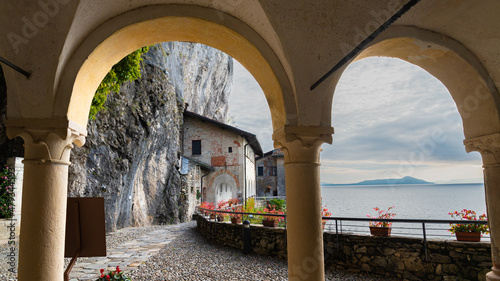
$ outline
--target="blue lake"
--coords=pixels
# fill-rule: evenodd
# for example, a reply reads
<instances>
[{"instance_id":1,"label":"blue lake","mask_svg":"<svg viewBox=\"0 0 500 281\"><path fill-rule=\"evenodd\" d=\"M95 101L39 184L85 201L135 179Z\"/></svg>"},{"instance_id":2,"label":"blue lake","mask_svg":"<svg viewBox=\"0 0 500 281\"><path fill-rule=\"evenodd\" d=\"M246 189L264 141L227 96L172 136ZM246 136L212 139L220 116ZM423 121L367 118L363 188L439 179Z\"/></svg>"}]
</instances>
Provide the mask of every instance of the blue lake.
<instances>
[{"instance_id":1,"label":"blue lake","mask_svg":"<svg viewBox=\"0 0 500 281\"><path fill-rule=\"evenodd\" d=\"M395 218L404 219L439 219L448 220L453 219L447 214L455 210L459 211L465 208L473 210L480 214L486 213L484 184L430 184L428 185L372 185L366 186L350 185L322 187L323 202L332 212L332 216L345 217L367 218L367 214L376 215L373 207L379 207L386 211L389 206L396 206L392 211L397 214ZM365 226L364 230L367 230L367 222L344 222L344 225L352 224ZM342 229L356 231L361 228L348 227ZM409 230L410 233L422 233L418 230ZM448 225L440 225L439 228L446 228ZM439 234L449 235L444 231ZM402 224L404 228L410 225ZM417 224L410 227L419 227ZM400 233L408 230L401 230Z\"/></svg>"}]
</instances>

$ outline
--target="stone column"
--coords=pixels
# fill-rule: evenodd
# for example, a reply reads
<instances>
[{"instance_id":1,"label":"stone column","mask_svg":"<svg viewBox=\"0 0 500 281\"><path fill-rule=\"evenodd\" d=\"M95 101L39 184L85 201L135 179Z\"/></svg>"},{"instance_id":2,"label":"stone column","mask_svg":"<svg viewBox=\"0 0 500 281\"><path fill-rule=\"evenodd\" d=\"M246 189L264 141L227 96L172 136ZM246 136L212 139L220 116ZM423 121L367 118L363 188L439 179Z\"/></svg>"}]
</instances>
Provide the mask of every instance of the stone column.
<instances>
[{"instance_id":1,"label":"stone column","mask_svg":"<svg viewBox=\"0 0 500 281\"><path fill-rule=\"evenodd\" d=\"M65 231L68 171L70 153L73 141L79 145L83 145L85 138L85 131L70 121L63 119L32 120L22 119L15 119L6 121L8 137L21 136L24 140L25 152L22 203L22 217L20 239L18 277L20 281L34 280L47 281L63 281Z\"/></svg>"},{"instance_id":2,"label":"stone column","mask_svg":"<svg viewBox=\"0 0 500 281\"><path fill-rule=\"evenodd\" d=\"M323 236L321 214L320 166L319 155L321 144L325 142L331 143L333 130L331 127L296 127L286 126L274 133L273 138L275 142L275 147L280 147L285 154L285 175L287 210L287 234L288 266L289 280L324 280Z\"/></svg>"},{"instance_id":3,"label":"stone column","mask_svg":"<svg viewBox=\"0 0 500 281\"><path fill-rule=\"evenodd\" d=\"M493 264L492 271L486 274L486 281L500 280L500 203L500 133L465 140L466 152L477 151L481 153L483 161L483 167L485 191L487 210L487 215L489 224L491 239L492 262Z\"/></svg>"}]
</instances>

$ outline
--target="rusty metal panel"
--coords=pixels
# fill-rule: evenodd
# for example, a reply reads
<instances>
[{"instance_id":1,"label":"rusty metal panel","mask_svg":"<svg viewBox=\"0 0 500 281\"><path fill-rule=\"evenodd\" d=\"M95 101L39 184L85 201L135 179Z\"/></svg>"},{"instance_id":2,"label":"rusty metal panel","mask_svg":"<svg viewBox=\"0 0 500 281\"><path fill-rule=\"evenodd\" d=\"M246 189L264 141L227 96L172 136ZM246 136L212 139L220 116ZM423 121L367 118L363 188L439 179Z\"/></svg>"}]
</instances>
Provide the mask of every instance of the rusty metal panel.
<instances>
[{"instance_id":1,"label":"rusty metal panel","mask_svg":"<svg viewBox=\"0 0 500 281\"><path fill-rule=\"evenodd\" d=\"M65 253L65 257L73 257L79 249L78 257L83 257L106 256L105 216L104 215L104 197L92 197L90 198L68 198L66 226Z\"/></svg>"}]
</instances>

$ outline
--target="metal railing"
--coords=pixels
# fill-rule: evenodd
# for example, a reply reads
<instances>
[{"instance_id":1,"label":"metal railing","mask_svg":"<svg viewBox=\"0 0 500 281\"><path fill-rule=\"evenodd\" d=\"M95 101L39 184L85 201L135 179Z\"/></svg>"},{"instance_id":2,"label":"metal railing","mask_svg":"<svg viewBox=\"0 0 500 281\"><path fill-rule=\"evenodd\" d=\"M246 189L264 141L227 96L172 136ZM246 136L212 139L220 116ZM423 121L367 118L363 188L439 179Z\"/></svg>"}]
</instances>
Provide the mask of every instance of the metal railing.
<instances>
[{"instance_id":1,"label":"metal railing","mask_svg":"<svg viewBox=\"0 0 500 281\"><path fill-rule=\"evenodd\" d=\"M363 218L337 217L321 217L326 223L324 231L331 232L335 232L337 245L337 249L339 249L340 241L340 235L345 234L365 234L369 233L368 222L387 222L392 223L391 227L393 236L402 237L412 237L423 238L423 245L426 262L428 259L428 247L427 243L429 238L438 238L443 240L443 236L449 239L455 239L451 234L441 234L448 232L450 224L488 224L488 221L480 220L476 221L452 220L413 219L385 219ZM197 210L205 211L209 213L216 213L233 214L250 217L268 216L283 217L284 221L285 232L286 234L286 224L287 218L286 214L267 214L229 211L225 210L214 210L197 207ZM448 226L439 228L433 227L427 227L430 225L446 225ZM482 235L483 238L490 240L490 235ZM352 222L361 222L364 224L352 224ZM342 222L350 222L347 224Z\"/></svg>"},{"instance_id":2,"label":"metal railing","mask_svg":"<svg viewBox=\"0 0 500 281\"><path fill-rule=\"evenodd\" d=\"M488 224L488 221L439 220L425 219L384 219L362 218L336 217L323 217L324 220L330 221L334 221L335 231L337 242L337 250L339 247L339 236L342 234L364 234L369 232L367 226L366 222L387 222L391 223L392 235L400 237L414 237L423 238L424 253L426 261L428 260L428 238L437 238L442 239L446 237L449 239L455 239L451 234L442 234L448 232L450 224ZM325 229L325 231L332 231L332 224L327 222ZM343 224L344 221L351 222L363 222L363 224ZM434 227L426 227L429 225L445 225L447 226L438 228ZM490 235L484 235L483 238L490 240ZM413 226L417 224L417 228ZM363 231L359 231L362 227ZM344 233L344 229L348 230Z\"/></svg>"},{"instance_id":3,"label":"metal railing","mask_svg":"<svg viewBox=\"0 0 500 281\"><path fill-rule=\"evenodd\" d=\"M286 200L286 196L274 196L268 195L270 196L264 196L252 197L255 198L257 200L266 200L277 199L281 199Z\"/></svg>"}]
</instances>

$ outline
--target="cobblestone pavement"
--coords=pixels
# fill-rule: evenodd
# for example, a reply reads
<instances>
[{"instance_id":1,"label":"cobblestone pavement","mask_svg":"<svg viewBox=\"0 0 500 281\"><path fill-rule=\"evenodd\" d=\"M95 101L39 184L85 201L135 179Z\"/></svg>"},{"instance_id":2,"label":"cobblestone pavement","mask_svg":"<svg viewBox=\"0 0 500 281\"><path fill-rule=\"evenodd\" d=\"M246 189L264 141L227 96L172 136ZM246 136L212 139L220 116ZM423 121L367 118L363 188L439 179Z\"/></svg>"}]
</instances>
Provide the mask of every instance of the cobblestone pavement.
<instances>
[{"instance_id":1,"label":"cobblestone pavement","mask_svg":"<svg viewBox=\"0 0 500 281\"><path fill-rule=\"evenodd\" d=\"M114 248L109 250L106 257L92 258L81 262L77 262L71 271L70 276L70 281L85 280L95 280L99 274L100 269L105 269L106 273L110 270L115 270L116 266L120 266L120 270L124 272L130 272L159 252L165 246L175 239L181 233L193 226L188 223L162 227L135 239L122 243Z\"/></svg>"},{"instance_id":2,"label":"cobblestone pavement","mask_svg":"<svg viewBox=\"0 0 500 281\"><path fill-rule=\"evenodd\" d=\"M164 226L153 226L138 228L127 228L107 235L107 257L79 258L72 270L70 276L70 281L97 280L100 269L114 270L118 264L121 270L134 281L149 280L270 280L287 280L287 262L277 258L254 255L243 255L240 250L209 244L204 239L196 230L196 222L192 221L176 225ZM351 273L326 269L326 280L364 280L368 281L383 280L394 280L357 273ZM0 280L16 280L15 275L8 271L9 266L0 266ZM5 262L9 250L4 244L0 249L0 258ZM65 267L69 263L69 259L65 260Z\"/></svg>"}]
</instances>

